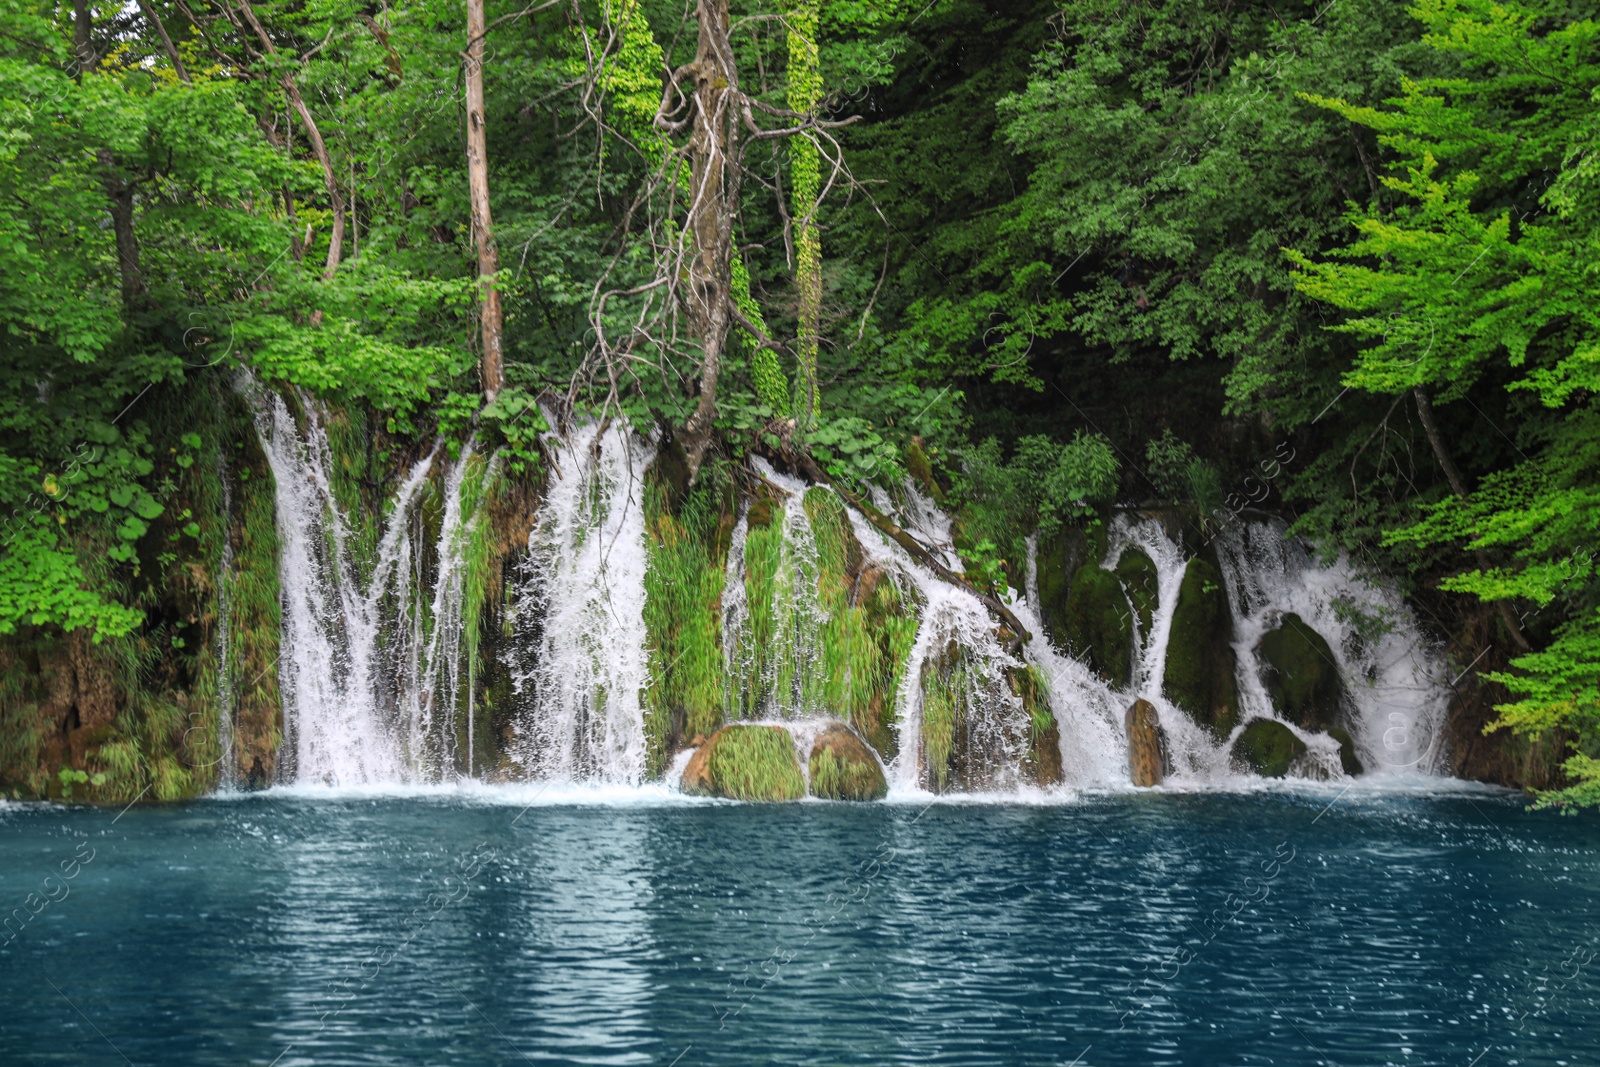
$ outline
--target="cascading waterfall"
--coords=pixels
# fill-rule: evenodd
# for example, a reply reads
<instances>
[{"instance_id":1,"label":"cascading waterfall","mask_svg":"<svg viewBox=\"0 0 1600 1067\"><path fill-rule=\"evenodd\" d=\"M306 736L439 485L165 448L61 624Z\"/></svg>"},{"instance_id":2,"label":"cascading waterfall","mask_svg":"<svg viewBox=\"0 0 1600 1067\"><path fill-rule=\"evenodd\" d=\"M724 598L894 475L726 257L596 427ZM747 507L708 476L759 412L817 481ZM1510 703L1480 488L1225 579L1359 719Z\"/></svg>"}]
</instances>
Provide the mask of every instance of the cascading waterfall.
<instances>
[{"instance_id":1,"label":"cascading waterfall","mask_svg":"<svg viewBox=\"0 0 1600 1067\"><path fill-rule=\"evenodd\" d=\"M930 752L925 722L929 714L962 717L965 742L973 761L967 772L986 789L1015 787L1027 743L1027 717L1020 700L1006 683L1005 671L1022 666L1000 643L988 610L973 594L938 577L851 508L846 510L867 561L883 568L917 607L917 632L902 673L896 697L899 753L888 769L891 784L903 790L929 789L931 767L944 753ZM910 529L936 556L953 559L948 520L908 482Z\"/></svg>"},{"instance_id":2,"label":"cascading waterfall","mask_svg":"<svg viewBox=\"0 0 1600 1067\"><path fill-rule=\"evenodd\" d=\"M473 716L471 685L462 685L466 641L464 605L467 549L477 513L467 513L464 492L469 472L487 476L476 456L473 440L469 439L443 478L443 513L434 554L437 565L432 598L425 613L419 597L411 613L411 680L405 688L408 750L411 765L440 778L457 765L456 716L464 698L468 734L468 776L472 773L470 762Z\"/></svg>"},{"instance_id":3,"label":"cascading waterfall","mask_svg":"<svg viewBox=\"0 0 1600 1067\"><path fill-rule=\"evenodd\" d=\"M474 692L466 607L467 557L496 458L485 459L469 439L455 461L441 465L438 446L408 470L375 537L357 538L334 496L329 438L317 406L305 397L299 425L282 397L247 382L262 445L275 478L284 619L280 679L285 717L284 773L294 780L342 785L442 779L473 770ZM971 592L942 580L849 507L844 508L866 563L891 583L916 626L892 684L898 754L886 770L897 790L1016 788L1030 753L1029 713L1017 691L1017 671L1035 668L1059 732L1062 774L1070 787L1118 786L1128 781L1124 712L1139 697L1158 708L1176 783L1230 781L1229 738L1219 741L1166 698L1163 687L1172 627L1188 557L1160 518L1123 513L1112 521L1100 566L1110 569L1135 548L1154 564L1153 603L1132 628L1131 680L1119 688L1057 649L1040 624L1036 547L1030 540L1024 594L1008 593L1009 605L1032 636L1019 660L1001 645L989 613ZM546 436L549 485L508 599L511 640L503 651L514 694L508 773L535 779L639 784L647 768L643 691L650 683L644 605L649 560L643 485L655 449L623 425L593 424ZM1233 615L1240 722L1276 716L1262 680L1261 639L1292 611L1327 639L1350 699L1343 716L1368 771L1417 774L1436 771L1448 698L1438 661L1400 597L1366 582L1345 560L1319 566L1274 522L1240 522L1217 538L1217 556ZM726 720L784 722L798 738L831 717L823 634L830 620L817 591L821 563L806 493L832 493L778 472L759 459L752 464L771 492L757 524L747 504L732 531L721 605ZM874 497L951 569L960 569L948 516L909 483L901 494ZM1290 773L1323 778L1341 774L1335 741L1286 723L1309 748ZM228 625L225 592L220 635L226 684ZM224 688L223 749L233 755ZM421 514L438 514L437 535L425 535ZM419 502L436 490L440 510L423 513ZM961 759L951 763L951 737L958 735ZM226 787L237 762L229 757L222 771Z\"/></svg>"},{"instance_id":4,"label":"cascading waterfall","mask_svg":"<svg viewBox=\"0 0 1600 1067\"><path fill-rule=\"evenodd\" d=\"M546 434L545 443L551 470L547 494L529 541L529 554L517 594L517 648L512 666L513 684L520 700L513 754L530 778L637 783L643 779L646 753L640 690L648 683L644 602L647 560L642 478L655 450L635 437L624 424L588 425L565 434Z\"/></svg>"},{"instance_id":5,"label":"cascading waterfall","mask_svg":"<svg viewBox=\"0 0 1600 1067\"><path fill-rule=\"evenodd\" d=\"M1266 520L1243 524L1219 537L1219 556L1236 624L1235 647L1240 657L1240 699L1244 716L1271 717L1271 705L1261 681L1261 668L1254 651L1263 634L1279 624L1285 614L1295 613L1326 638L1353 707L1348 712L1350 731L1368 773L1434 773L1440 758L1449 693L1442 660L1423 635L1411 611L1395 591L1382 589L1361 576L1346 557L1320 566L1286 532L1280 520ZM1321 742L1325 765L1338 766L1324 739L1298 731L1308 743Z\"/></svg>"},{"instance_id":6,"label":"cascading waterfall","mask_svg":"<svg viewBox=\"0 0 1600 1067\"><path fill-rule=\"evenodd\" d=\"M283 631L278 671L284 711L284 767L294 780L340 786L409 780L396 708L395 682L384 622L411 601L412 549L407 534L408 516L434 462L434 452L414 464L400 486L382 530L369 574L363 582L353 555L350 528L333 495L331 448L313 402L303 397L306 427L302 434L282 396L246 386L246 394L257 403L256 429L275 480L276 519L279 537Z\"/></svg>"},{"instance_id":7,"label":"cascading waterfall","mask_svg":"<svg viewBox=\"0 0 1600 1067\"><path fill-rule=\"evenodd\" d=\"M1133 625L1133 677L1126 690L1111 686L1083 664L1062 655L1042 636L1032 604L1037 602L1036 560L1030 545L1028 586L1030 602L1012 607L1035 635L1026 652L1047 680L1052 707L1061 729L1063 763L1068 782L1079 785L1126 781L1126 745L1121 716L1136 698L1155 705L1165 732L1175 781L1221 781L1233 776L1228 746L1252 718L1278 719L1262 680L1261 638L1292 611L1328 639L1351 702L1347 725L1368 772L1433 773L1438 761L1448 697L1439 662L1401 598L1366 581L1343 559L1324 566L1315 564L1276 520L1241 522L1217 538L1218 557L1235 624L1234 638L1241 725L1221 744L1165 696L1163 685L1171 628L1188 557L1159 520L1120 515L1112 522L1102 566L1112 570L1130 548L1144 552L1155 565L1157 594L1148 631ZM1312 777L1336 777L1341 773L1335 741L1285 722L1309 750L1292 772Z\"/></svg>"},{"instance_id":8,"label":"cascading waterfall","mask_svg":"<svg viewBox=\"0 0 1600 1067\"><path fill-rule=\"evenodd\" d=\"M752 460L757 473L784 498L774 508L773 523L752 542L747 513L741 516L729 554L729 569L724 587L724 655L732 683L725 687L728 719L791 719L828 714L822 703L824 665L821 652L821 632L825 618L817 599L818 551L804 499L808 484L778 472L759 457ZM750 573L770 574L770 586L760 604L752 604L745 582ZM751 551L766 552L766 560L751 559Z\"/></svg>"}]
</instances>

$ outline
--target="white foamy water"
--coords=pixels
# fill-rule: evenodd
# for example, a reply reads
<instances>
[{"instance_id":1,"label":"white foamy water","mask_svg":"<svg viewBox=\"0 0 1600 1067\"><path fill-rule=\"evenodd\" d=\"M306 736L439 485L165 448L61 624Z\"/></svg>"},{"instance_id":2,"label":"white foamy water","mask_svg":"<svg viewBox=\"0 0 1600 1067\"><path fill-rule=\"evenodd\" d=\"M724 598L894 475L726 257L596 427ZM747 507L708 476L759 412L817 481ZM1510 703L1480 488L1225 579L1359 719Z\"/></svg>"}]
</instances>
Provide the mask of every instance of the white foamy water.
<instances>
[{"instance_id":1,"label":"white foamy water","mask_svg":"<svg viewBox=\"0 0 1600 1067\"><path fill-rule=\"evenodd\" d=\"M647 564L643 477L654 451L622 425L588 425L564 435L546 434L545 444L551 467L548 492L529 542L529 556L517 594L518 647L513 677L519 701L513 754L527 776L539 779L638 783L645 772L645 740L641 692L648 680L644 601Z\"/></svg>"},{"instance_id":2,"label":"white foamy water","mask_svg":"<svg viewBox=\"0 0 1600 1067\"><path fill-rule=\"evenodd\" d=\"M407 533L408 515L435 459L432 452L414 464L397 490L368 574L364 578L352 553L350 529L333 496L331 477L331 450L314 401L302 396L307 424L302 433L281 396L251 389L257 405L256 429L274 476L283 622L278 673L284 711L284 768L298 780L340 786L405 780L409 776L393 710L395 703L384 643L385 599L404 605L411 593L412 555Z\"/></svg>"}]
</instances>

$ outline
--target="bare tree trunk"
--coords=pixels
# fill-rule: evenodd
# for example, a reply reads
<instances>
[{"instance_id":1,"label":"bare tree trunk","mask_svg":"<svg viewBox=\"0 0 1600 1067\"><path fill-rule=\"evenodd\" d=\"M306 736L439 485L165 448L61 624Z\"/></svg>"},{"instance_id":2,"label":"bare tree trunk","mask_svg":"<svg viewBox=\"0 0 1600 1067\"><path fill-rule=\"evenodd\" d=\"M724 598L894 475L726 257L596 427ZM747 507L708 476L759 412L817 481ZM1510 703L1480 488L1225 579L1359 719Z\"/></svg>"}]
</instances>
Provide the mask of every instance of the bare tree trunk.
<instances>
[{"instance_id":1,"label":"bare tree trunk","mask_svg":"<svg viewBox=\"0 0 1600 1067\"><path fill-rule=\"evenodd\" d=\"M127 180L121 172L113 152L108 148L100 148L96 154L102 187L106 194L111 218L124 311L130 325L135 313L143 308L147 289L143 279L134 227L134 183ZM93 15L87 0L74 0L74 48L78 77L95 69L100 61L92 46Z\"/></svg>"},{"instance_id":2,"label":"bare tree trunk","mask_svg":"<svg viewBox=\"0 0 1600 1067\"><path fill-rule=\"evenodd\" d=\"M729 186L737 179L729 158L734 135L733 96L737 91L737 74L729 33L729 0L698 0L696 14L699 25L698 49L690 74L694 83L694 122L690 145L692 159L689 228L695 247L689 263L689 310L692 329L702 346L698 402L681 433L692 479L696 477L712 438L718 379L730 321L732 213L736 198Z\"/></svg>"},{"instance_id":3,"label":"bare tree trunk","mask_svg":"<svg viewBox=\"0 0 1600 1067\"><path fill-rule=\"evenodd\" d=\"M1422 386L1415 386L1413 393L1418 414L1433 451L1454 493L1463 500L1469 495L1463 476L1446 447L1436 423L1430 398ZM1496 600L1497 609L1514 643L1525 653L1533 648L1524 635L1509 600ZM1474 553L1481 568L1488 569L1491 564L1486 554L1479 551Z\"/></svg>"},{"instance_id":4,"label":"bare tree trunk","mask_svg":"<svg viewBox=\"0 0 1600 1067\"><path fill-rule=\"evenodd\" d=\"M150 0L138 0L140 10L158 34L180 80L186 84L193 84L174 45Z\"/></svg>"},{"instance_id":5,"label":"bare tree trunk","mask_svg":"<svg viewBox=\"0 0 1600 1067\"><path fill-rule=\"evenodd\" d=\"M336 174L329 152L312 115L304 102L295 82L293 72L283 74L282 83L291 105L299 116L305 128L308 140L321 167L333 215L330 233L330 243L323 273L324 280L331 280L335 275L341 258L345 224L345 204L338 186ZM276 53L276 47L257 18L247 0L238 0L238 6L260 41L266 53ZM313 322L321 322L321 311L313 315Z\"/></svg>"},{"instance_id":6,"label":"bare tree trunk","mask_svg":"<svg viewBox=\"0 0 1600 1067\"><path fill-rule=\"evenodd\" d=\"M467 142L466 149L472 221L476 244L480 282L481 376L485 399L492 403L503 385L503 318L500 292L492 280L499 267L490 206L482 67L484 47L485 23L483 0L466 0L468 45L465 69L467 120Z\"/></svg>"},{"instance_id":7,"label":"bare tree trunk","mask_svg":"<svg viewBox=\"0 0 1600 1067\"><path fill-rule=\"evenodd\" d=\"M87 0L74 0L74 53L78 75L93 70L97 65L99 57L93 51L91 36L92 28L92 13Z\"/></svg>"},{"instance_id":8,"label":"bare tree trunk","mask_svg":"<svg viewBox=\"0 0 1600 1067\"><path fill-rule=\"evenodd\" d=\"M147 288L143 279L138 246L134 230L134 184L124 179L118 172L116 161L110 149L102 148L97 152L97 159L102 168L101 180L108 199L121 283L121 293L125 310L130 318L144 306Z\"/></svg>"}]
</instances>

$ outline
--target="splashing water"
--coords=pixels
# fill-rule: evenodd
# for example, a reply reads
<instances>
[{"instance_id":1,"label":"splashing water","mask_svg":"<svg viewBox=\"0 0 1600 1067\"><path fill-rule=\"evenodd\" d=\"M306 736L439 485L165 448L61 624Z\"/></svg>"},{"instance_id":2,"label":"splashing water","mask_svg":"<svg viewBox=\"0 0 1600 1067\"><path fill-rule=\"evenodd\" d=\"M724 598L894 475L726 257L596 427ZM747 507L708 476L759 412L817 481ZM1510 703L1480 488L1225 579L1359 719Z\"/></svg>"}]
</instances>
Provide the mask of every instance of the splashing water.
<instances>
[{"instance_id":1,"label":"splashing water","mask_svg":"<svg viewBox=\"0 0 1600 1067\"><path fill-rule=\"evenodd\" d=\"M352 552L350 528L332 493L330 444L313 400L302 395L306 424L302 434L281 395L246 389L257 405L256 429L274 477L283 611L283 634L278 668L284 713L284 773L301 782L345 786L410 780L396 720L393 675L385 633L385 598L404 606L411 596L412 550L405 531L410 508L427 479L437 448L412 466L396 493L391 514L384 523L369 575L362 581Z\"/></svg>"},{"instance_id":2,"label":"splashing water","mask_svg":"<svg viewBox=\"0 0 1600 1067\"><path fill-rule=\"evenodd\" d=\"M547 497L529 541L530 553L517 594L518 648L511 675L522 705L517 720L513 754L529 777L545 779L639 783L644 776L646 755L641 691L648 682L644 602L647 561L642 479L654 449L636 439L624 425L589 425L544 438L552 470Z\"/></svg>"},{"instance_id":3,"label":"splashing water","mask_svg":"<svg viewBox=\"0 0 1600 1067\"><path fill-rule=\"evenodd\" d=\"M1319 566L1295 540L1286 537L1283 522L1270 520L1244 525L1218 538L1219 556L1236 624L1235 647L1241 657L1240 696L1243 715L1271 717L1271 706L1261 681L1261 665L1254 651L1263 634L1281 624L1284 614L1294 613L1326 639L1353 707L1347 713L1350 732L1368 774L1430 774L1439 771L1450 695L1441 655L1421 631L1411 610L1396 591L1376 586L1343 557ZM1327 740L1296 730L1308 743Z\"/></svg>"}]
</instances>

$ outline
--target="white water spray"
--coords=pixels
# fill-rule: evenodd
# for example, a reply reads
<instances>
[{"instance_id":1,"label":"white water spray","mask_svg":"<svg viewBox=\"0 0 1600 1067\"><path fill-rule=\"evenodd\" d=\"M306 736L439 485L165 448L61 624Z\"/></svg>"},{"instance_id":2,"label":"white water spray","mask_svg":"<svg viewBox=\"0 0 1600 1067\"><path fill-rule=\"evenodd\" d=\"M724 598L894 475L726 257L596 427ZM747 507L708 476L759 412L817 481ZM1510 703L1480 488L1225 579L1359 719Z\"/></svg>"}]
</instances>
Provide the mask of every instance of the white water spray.
<instances>
[{"instance_id":1,"label":"white water spray","mask_svg":"<svg viewBox=\"0 0 1600 1067\"><path fill-rule=\"evenodd\" d=\"M521 702L513 754L530 778L639 783L645 772L645 742L641 691L648 682L644 601L646 560L643 476L654 452L623 425L589 425L565 435L547 434L544 440L551 467L547 497L529 542L530 554L517 596L519 659L511 675Z\"/></svg>"}]
</instances>

